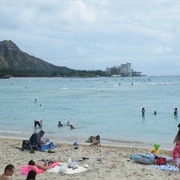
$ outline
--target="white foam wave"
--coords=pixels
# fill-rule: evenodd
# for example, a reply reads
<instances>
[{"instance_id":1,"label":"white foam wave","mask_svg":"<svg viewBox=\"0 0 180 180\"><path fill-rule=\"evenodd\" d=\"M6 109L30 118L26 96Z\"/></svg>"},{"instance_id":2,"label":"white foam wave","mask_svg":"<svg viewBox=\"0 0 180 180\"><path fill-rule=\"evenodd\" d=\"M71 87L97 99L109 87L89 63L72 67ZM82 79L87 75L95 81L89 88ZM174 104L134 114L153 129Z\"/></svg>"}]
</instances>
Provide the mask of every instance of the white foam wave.
<instances>
[{"instance_id":1,"label":"white foam wave","mask_svg":"<svg viewBox=\"0 0 180 180\"><path fill-rule=\"evenodd\" d=\"M23 134L23 132L17 131L5 130L0 130L0 133L6 133L13 134L11 133L16 134Z\"/></svg>"}]
</instances>

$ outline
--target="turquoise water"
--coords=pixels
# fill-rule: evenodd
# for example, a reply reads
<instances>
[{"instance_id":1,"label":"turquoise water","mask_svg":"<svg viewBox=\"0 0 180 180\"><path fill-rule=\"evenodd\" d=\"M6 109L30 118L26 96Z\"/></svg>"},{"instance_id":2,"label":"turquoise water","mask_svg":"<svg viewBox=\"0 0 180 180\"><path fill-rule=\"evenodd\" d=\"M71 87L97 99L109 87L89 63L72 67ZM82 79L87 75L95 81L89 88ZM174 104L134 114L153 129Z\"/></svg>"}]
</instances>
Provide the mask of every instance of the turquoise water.
<instances>
[{"instance_id":1,"label":"turquoise water","mask_svg":"<svg viewBox=\"0 0 180 180\"><path fill-rule=\"evenodd\" d=\"M180 76L161 77L134 77L122 78L120 77L106 78L22 78L0 79L0 135L28 137L34 132L33 123L35 119L43 119L43 129L48 137L61 141L67 140L70 141L80 141L84 142L88 136L100 134L103 142L110 142L116 141L116 143L123 141L137 142L158 142L167 144L172 142L177 130L177 126L180 122L178 116L174 118L173 111L175 107L180 108ZM68 120L77 128L72 130L65 124ZM144 118L140 113L143 106L146 110ZM60 120L65 126L60 128L56 126ZM157 115L153 115L153 111L157 111ZM37 103L34 102L37 98Z\"/></svg>"}]
</instances>

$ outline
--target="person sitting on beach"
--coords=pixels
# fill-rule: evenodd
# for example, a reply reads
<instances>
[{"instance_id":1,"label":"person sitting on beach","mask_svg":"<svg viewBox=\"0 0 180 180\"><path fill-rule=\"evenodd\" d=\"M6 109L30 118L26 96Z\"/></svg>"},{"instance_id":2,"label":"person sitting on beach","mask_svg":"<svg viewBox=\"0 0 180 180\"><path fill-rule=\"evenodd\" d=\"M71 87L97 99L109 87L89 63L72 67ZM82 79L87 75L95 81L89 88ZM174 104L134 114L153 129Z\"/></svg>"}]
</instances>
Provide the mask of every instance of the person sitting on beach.
<instances>
[{"instance_id":1,"label":"person sitting on beach","mask_svg":"<svg viewBox=\"0 0 180 180\"><path fill-rule=\"evenodd\" d=\"M91 142L89 143L100 140L100 135L96 135L98 136L90 136L87 141L84 142Z\"/></svg>"},{"instance_id":2,"label":"person sitting on beach","mask_svg":"<svg viewBox=\"0 0 180 180\"><path fill-rule=\"evenodd\" d=\"M34 120L34 128L36 129L37 124L39 127L40 128L42 129L42 122L44 121L40 120Z\"/></svg>"},{"instance_id":3,"label":"person sitting on beach","mask_svg":"<svg viewBox=\"0 0 180 180\"><path fill-rule=\"evenodd\" d=\"M70 128L71 130L74 129L76 128L72 125L70 125Z\"/></svg>"},{"instance_id":4,"label":"person sitting on beach","mask_svg":"<svg viewBox=\"0 0 180 180\"><path fill-rule=\"evenodd\" d=\"M101 145L101 143L100 136L98 135L94 137L93 141L90 145L90 146L94 146L95 145L100 147Z\"/></svg>"},{"instance_id":5,"label":"person sitting on beach","mask_svg":"<svg viewBox=\"0 0 180 180\"><path fill-rule=\"evenodd\" d=\"M28 163L28 165L36 166L36 167L45 171L50 168L48 166L52 165L54 162L59 162L60 160L60 158L58 158L54 160L49 160L45 159L39 160L35 162L36 161L30 160Z\"/></svg>"},{"instance_id":6,"label":"person sitting on beach","mask_svg":"<svg viewBox=\"0 0 180 180\"><path fill-rule=\"evenodd\" d=\"M0 180L12 180L12 176L14 172L14 166L11 164L9 164L5 167L4 172L1 176L0 174Z\"/></svg>"},{"instance_id":7,"label":"person sitting on beach","mask_svg":"<svg viewBox=\"0 0 180 180\"><path fill-rule=\"evenodd\" d=\"M63 125L60 120L58 123L58 127L62 127Z\"/></svg>"},{"instance_id":8,"label":"person sitting on beach","mask_svg":"<svg viewBox=\"0 0 180 180\"><path fill-rule=\"evenodd\" d=\"M35 180L36 178L37 172L34 170L30 170L27 176L26 180Z\"/></svg>"},{"instance_id":9,"label":"person sitting on beach","mask_svg":"<svg viewBox=\"0 0 180 180\"><path fill-rule=\"evenodd\" d=\"M45 145L48 141L49 143L49 139L48 138L44 138L45 131L44 133L44 131L40 131L40 145Z\"/></svg>"}]
</instances>

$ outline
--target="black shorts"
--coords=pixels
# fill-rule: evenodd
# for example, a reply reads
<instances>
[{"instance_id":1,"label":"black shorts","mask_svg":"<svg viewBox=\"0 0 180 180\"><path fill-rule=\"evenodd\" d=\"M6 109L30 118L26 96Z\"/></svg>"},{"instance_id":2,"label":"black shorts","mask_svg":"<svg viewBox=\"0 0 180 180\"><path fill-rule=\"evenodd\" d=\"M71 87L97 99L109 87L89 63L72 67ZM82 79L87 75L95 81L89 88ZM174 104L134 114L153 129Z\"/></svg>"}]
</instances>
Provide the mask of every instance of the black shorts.
<instances>
[{"instance_id":1,"label":"black shorts","mask_svg":"<svg viewBox=\"0 0 180 180\"><path fill-rule=\"evenodd\" d=\"M34 127L36 127L38 125L40 128L42 126L40 122L38 121L34 121Z\"/></svg>"},{"instance_id":2,"label":"black shorts","mask_svg":"<svg viewBox=\"0 0 180 180\"><path fill-rule=\"evenodd\" d=\"M41 161L46 162L44 163L48 162L48 166L52 165L54 162L51 160L45 159L41 159ZM45 165L46 165L46 164L45 163Z\"/></svg>"}]
</instances>

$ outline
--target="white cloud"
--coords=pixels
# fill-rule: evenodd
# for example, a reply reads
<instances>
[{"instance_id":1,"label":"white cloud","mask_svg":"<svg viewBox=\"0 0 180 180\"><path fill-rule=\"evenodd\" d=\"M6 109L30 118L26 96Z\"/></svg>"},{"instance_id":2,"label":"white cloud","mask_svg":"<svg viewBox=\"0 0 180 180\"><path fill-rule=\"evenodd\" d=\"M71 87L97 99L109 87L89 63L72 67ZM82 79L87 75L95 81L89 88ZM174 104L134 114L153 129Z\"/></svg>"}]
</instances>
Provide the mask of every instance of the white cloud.
<instances>
[{"instance_id":1,"label":"white cloud","mask_svg":"<svg viewBox=\"0 0 180 180\"><path fill-rule=\"evenodd\" d=\"M171 51L171 49L169 47L165 46L160 46L156 47L153 51L153 53L157 54L170 53Z\"/></svg>"},{"instance_id":2,"label":"white cloud","mask_svg":"<svg viewBox=\"0 0 180 180\"><path fill-rule=\"evenodd\" d=\"M68 7L64 12L62 16L65 20L70 22L71 23L88 23L95 22L96 20L96 12L94 11L89 7L82 1L71 1L71 3L69 3Z\"/></svg>"},{"instance_id":3,"label":"white cloud","mask_svg":"<svg viewBox=\"0 0 180 180\"><path fill-rule=\"evenodd\" d=\"M85 48L81 47L76 47L76 49L77 53L81 56L83 56L87 54L87 50Z\"/></svg>"}]
</instances>

